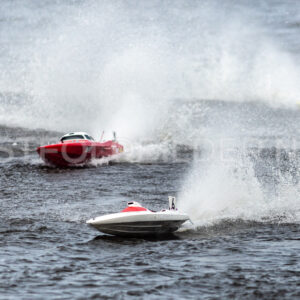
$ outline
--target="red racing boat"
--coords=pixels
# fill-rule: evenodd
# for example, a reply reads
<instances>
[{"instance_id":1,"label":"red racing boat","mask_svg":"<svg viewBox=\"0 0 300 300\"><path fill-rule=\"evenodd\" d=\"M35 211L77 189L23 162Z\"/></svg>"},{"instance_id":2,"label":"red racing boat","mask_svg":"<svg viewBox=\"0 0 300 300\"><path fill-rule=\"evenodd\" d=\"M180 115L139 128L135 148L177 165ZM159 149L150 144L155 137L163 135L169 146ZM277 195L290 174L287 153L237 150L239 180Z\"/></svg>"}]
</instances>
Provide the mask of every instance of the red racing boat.
<instances>
[{"instance_id":1,"label":"red racing boat","mask_svg":"<svg viewBox=\"0 0 300 300\"><path fill-rule=\"evenodd\" d=\"M37 151L41 158L47 163L53 165L62 167L79 165L87 163L92 159L97 158L97 159L114 155L118 154L123 152L123 146L117 142L114 133L114 139L103 142L96 142L91 136L84 132L75 132L64 135L60 138L60 143L37 147Z\"/></svg>"}]
</instances>

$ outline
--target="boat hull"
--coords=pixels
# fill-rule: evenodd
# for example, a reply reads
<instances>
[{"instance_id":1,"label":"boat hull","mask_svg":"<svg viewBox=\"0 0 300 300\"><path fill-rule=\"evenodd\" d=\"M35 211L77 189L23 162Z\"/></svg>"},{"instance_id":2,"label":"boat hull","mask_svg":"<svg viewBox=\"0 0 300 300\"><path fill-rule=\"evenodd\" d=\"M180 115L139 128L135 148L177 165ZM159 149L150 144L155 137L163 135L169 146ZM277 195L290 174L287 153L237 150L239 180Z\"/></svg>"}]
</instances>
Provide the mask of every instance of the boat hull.
<instances>
[{"instance_id":1,"label":"boat hull","mask_svg":"<svg viewBox=\"0 0 300 300\"><path fill-rule=\"evenodd\" d=\"M161 235L174 232L179 229L180 226L190 218L186 214L182 214L177 212L170 211L154 212L148 211L146 212L124 213L120 213L108 215L88 220L87 223L95 228L101 232L113 235L133 237L140 236Z\"/></svg>"},{"instance_id":2,"label":"boat hull","mask_svg":"<svg viewBox=\"0 0 300 300\"><path fill-rule=\"evenodd\" d=\"M154 222L131 222L124 224L119 223L106 225L102 224L103 225L91 225L95 228L101 232L112 235L124 236L125 237L129 236L132 237L141 236L162 235L175 232L182 225L183 221L158 221Z\"/></svg>"},{"instance_id":3,"label":"boat hull","mask_svg":"<svg viewBox=\"0 0 300 300\"><path fill-rule=\"evenodd\" d=\"M104 143L87 141L86 139L81 141L71 142L67 142L49 145L38 147L37 151L41 158L48 164L59 166L71 166L84 164L88 163L92 159L99 159L104 157L108 157L123 152L123 146L113 141L109 141Z\"/></svg>"}]
</instances>

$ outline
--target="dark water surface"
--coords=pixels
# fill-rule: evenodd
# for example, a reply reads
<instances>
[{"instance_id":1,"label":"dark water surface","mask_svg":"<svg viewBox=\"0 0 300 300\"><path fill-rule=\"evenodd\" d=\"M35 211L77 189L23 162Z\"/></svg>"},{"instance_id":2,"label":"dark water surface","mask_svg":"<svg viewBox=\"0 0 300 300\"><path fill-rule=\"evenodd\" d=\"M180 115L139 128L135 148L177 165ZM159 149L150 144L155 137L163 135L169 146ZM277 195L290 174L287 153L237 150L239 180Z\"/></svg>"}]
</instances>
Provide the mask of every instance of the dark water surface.
<instances>
[{"instance_id":1,"label":"dark water surface","mask_svg":"<svg viewBox=\"0 0 300 300\"><path fill-rule=\"evenodd\" d=\"M119 163L112 165L72 169L58 169L46 167L33 156L28 156L25 161L13 161L1 167L0 268L0 299L40 299L41 297L62 299L133 298L201 299L226 298L295 299L300 296L299 275L300 225L296 223L260 222L237 220L224 220L213 226L202 226L195 230L190 230L162 239L125 239L101 234L84 223L91 217L120 210L128 199L141 201L145 206L156 209L166 207L167 194L176 194L179 183L189 167L188 163L169 163L137 164Z\"/></svg>"}]
</instances>

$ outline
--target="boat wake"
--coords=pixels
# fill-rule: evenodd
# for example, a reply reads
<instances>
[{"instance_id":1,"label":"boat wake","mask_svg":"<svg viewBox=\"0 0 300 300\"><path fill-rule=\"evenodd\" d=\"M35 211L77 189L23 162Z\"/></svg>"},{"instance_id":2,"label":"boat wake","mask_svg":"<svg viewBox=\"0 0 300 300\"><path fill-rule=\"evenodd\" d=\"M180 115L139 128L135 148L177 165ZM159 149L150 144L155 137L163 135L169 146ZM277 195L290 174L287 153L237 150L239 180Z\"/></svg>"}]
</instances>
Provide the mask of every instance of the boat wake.
<instances>
[{"instance_id":1,"label":"boat wake","mask_svg":"<svg viewBox=\"0 0 300 300\"><path fill-rule=\"evenodd\" d=\"M192 168L182 185L179 197L179 207L190 215L196 227L215 224L227 220L237 220L241 219L247 221L278 223L300 222L300 178L299 167L298 149L283 149L266 148L262 149L247 149L247 153L232 151L225 159L220 152L216 152L210 159L194 161Z\"/></svg>"}]
</instances>

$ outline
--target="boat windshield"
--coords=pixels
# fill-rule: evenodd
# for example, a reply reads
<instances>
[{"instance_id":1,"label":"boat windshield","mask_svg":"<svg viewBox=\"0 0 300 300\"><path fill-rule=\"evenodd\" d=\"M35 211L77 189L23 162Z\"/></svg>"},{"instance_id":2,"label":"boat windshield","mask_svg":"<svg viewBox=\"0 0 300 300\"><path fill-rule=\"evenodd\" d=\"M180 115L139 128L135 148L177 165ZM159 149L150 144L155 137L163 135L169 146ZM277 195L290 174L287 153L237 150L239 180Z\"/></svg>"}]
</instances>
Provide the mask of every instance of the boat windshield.
<instances>
[{"instance_id":1,"label":"boat windshield","mask_svg":"<svg viewBox=\"0 0 300 300\"><path fill-rule=\"evenodd\" d=\"M61 140L61 142L68 140L73 140L84 139L86 138L82 135L72 135L70 136L62 137Z\"/></svg>"},{"instance_id":2,"label":"boat windshield","mask_svg":"<svg viewBox=\"0 0 300 300\"><path fill-rule=\"evenodd\" d=\"M88 135L85 135L86 139L94 141L94 138Z\"/></svg>"}]
</instances>

